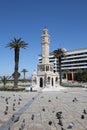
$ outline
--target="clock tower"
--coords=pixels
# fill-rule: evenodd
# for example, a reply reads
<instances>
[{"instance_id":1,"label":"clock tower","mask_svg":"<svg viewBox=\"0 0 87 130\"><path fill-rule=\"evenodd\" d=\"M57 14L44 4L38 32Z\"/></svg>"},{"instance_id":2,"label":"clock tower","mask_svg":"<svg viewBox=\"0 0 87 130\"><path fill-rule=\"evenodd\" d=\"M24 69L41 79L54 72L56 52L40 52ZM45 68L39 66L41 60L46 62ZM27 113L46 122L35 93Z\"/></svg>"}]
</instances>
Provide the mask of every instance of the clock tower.
<instances>
[{"instance_id":1,"label":"clock tower","mask_svg":"<svg viewBox=\"0 0 87 130\"><path fill-rule=\"evenodd\" d=\"M53 68L53 63L52 65L49 61L49 52L50 38L50 34L49 36L48 30L49 29L45 28L42 30L41 41L41 61L37 66L37 73L34 73L32 77L33 77L34 81L33 84L34 82L34 86L36 86L36 88L50 87L57 86L58 86L59 73L58 75L58 73L54 73Z\"/></svg>"}]
</instances>

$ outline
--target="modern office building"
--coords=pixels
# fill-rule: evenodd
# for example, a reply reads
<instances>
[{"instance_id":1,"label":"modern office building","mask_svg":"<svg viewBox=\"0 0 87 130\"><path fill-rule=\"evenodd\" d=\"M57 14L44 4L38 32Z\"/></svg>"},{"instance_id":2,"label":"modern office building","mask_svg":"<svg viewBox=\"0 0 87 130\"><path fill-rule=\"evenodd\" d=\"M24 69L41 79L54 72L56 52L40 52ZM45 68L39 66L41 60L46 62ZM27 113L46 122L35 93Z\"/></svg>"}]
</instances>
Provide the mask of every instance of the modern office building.
<instances>
[{"instance_id":1,"label":"modern office building","mask_svg":"<svg viewBox=\"0 0 87 130\"><path fill-rule=\"evenodd\" d=\"M79 70L87 70L87 48L83 48L81 49L80 49L69 51L66 52L66 57L62 58L62 69L63 73L65 71L67 71L68 75L68 79L70 79L74 80L74 73L75 73Z\"/></svg>"},{"instance_id":2,"label":"modern office building","mask_svg":"<svg viewBox=\"0 0 87 130\"><path fill-rule=\"evenodd\" d=\"M66 55L63 59L62 57L62 61L61 64L62 62L61 66L62 72L63 76L62 74L63 79L65 77L69 78L67 79L70 80L74 80L74 72L75 74L77 70L87 70L87 48L83 48L74 50L70 51L67 51L66 49L65 54ZM53 66L54 72L58 72L59 70L59 66L58 61L51 53L49 56L49 60L51 64L52 62ZM39 58L39 63L43 62L42 61L41 55Z\"/></svg>"}]
</instances>

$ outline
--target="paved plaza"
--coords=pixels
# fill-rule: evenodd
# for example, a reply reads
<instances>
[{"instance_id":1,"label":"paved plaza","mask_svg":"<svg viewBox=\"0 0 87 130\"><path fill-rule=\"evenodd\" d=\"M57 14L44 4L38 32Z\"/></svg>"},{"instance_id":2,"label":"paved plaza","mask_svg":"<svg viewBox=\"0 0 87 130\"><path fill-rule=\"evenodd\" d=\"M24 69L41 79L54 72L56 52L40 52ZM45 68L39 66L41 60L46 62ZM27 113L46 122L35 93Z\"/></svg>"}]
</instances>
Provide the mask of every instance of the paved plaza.
<instances>
[{"instance_id":1,"label":"paved plaza","mask_svg":"<svg viewBox=\"0 0 87 130\"><path fill-rule=\"evenodd\" d=\"M0 130L71 130L87 130L87 89L85 88L68 88L66 89L62 89L59 91L49 91L29 92L0 92Z\"/></svg>"}]
</instances>

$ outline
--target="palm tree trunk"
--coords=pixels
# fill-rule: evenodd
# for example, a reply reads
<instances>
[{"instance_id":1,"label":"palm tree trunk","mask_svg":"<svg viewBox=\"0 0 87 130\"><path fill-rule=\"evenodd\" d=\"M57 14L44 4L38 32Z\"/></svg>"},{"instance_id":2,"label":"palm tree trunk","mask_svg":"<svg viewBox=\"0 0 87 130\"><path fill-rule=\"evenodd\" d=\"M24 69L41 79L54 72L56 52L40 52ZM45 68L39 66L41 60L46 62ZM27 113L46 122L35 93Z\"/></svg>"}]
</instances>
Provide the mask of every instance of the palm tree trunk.
<instances>
[{"instance_id":1,"label":"palm tree trunk","mask_svg":"<svg viewBox=\"0 0 87 130\"><path fill-rule=\"evenodd\" d=\"M59 83L61 86L62 81L61 74L61 58L59 56L59 79L60 79Z\"/></svg>"},{"instance_id":2,"label":"palm tree trunk","mask_svg":"<svg viewBox=\"0 0 87 130\"><path fill-rule=\"evenodd\" d=\"M17 88L18 86L18 69L19 57L19 48L15 48L15 62L14 75L14 88Z\"/></svg>"},{"instance_id":3,"label":"palm tree trunk","mask_svg":"<svg viewBox=\"0 0 87 130\"><path fill-rule=\"evenodd\" d=\"M24 82L25 80L25 71L24 73Z\"/></svg>"}]
</instances>

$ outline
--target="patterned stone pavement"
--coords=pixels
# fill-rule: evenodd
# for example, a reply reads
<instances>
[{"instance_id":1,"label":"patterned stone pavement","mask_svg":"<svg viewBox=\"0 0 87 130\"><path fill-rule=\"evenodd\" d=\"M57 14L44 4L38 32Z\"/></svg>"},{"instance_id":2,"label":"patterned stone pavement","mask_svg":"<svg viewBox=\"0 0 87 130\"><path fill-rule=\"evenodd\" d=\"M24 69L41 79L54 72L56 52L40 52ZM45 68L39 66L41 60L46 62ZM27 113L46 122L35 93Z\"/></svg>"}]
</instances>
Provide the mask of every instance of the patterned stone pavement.
<instances>
[{"instance_id":1,"label":"patterned stone pavement","mask_svg":"<svg viewBox=\"0 0 87 130\"><path fill-rule=\"evenodd\" d=\"M71 130L69 129L76 130L87 130L87 89L83 88L69 88L67 89L66 89L54 92L50 91L40 92L0 92L0 130Z\"/></svg>"}]
</instances>

